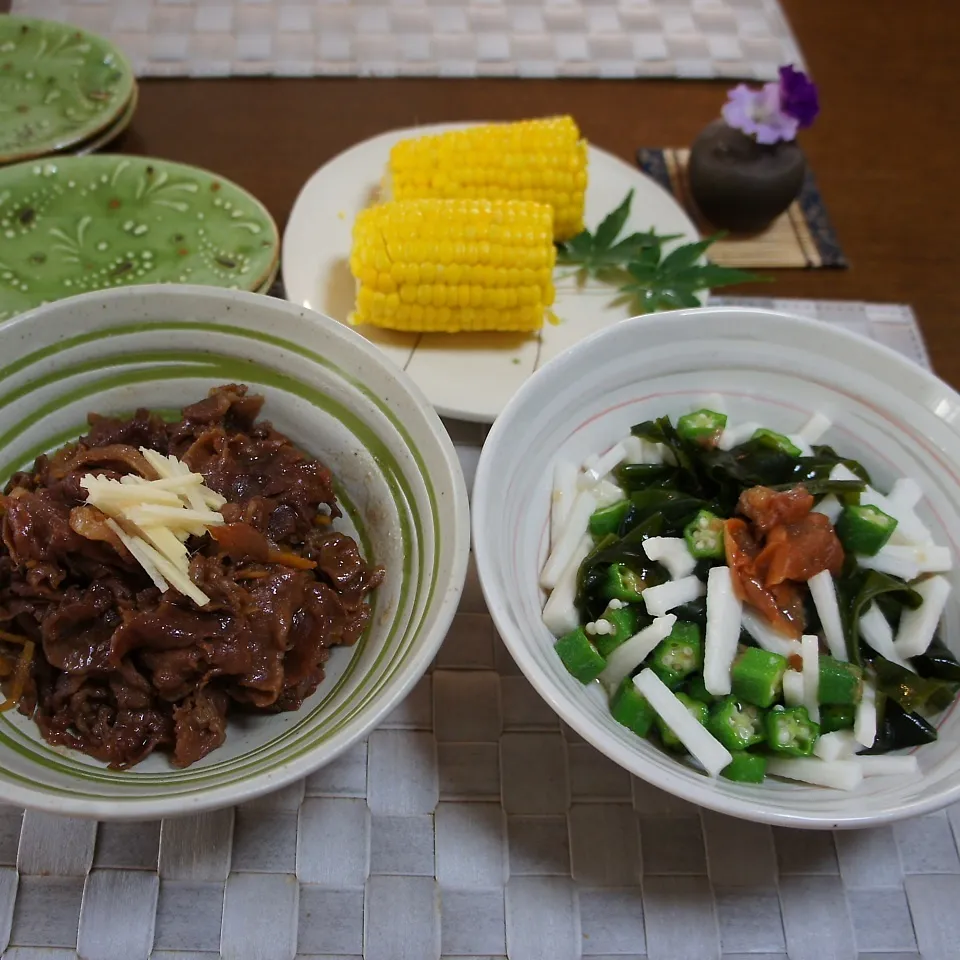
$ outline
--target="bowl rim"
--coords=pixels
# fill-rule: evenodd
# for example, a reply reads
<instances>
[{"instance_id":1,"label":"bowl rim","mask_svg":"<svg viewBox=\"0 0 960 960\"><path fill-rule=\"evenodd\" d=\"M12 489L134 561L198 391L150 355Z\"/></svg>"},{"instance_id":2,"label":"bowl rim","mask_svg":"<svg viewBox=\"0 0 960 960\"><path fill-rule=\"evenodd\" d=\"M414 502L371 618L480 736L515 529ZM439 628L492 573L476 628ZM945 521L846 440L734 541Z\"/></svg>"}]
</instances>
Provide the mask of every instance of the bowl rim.
<instances>
[{"instance_id":1,"label":"bowl rim","mask_svg":"<svg viewBox=\"0 0 960 960\"><path fill-rule=\"evenodd\" d=\"M634 328L668 324L682 325L685 320L710 316L748 316L753 319L796 326L818 336L837 338L896 366L905 375L896 381L900 392L910 396L914 384L936 385L949 393L960 408L960 393L929 370L916 364L892 348L845 329L827 325L822 321L767 308L718 305L634 316L596 332L559 354L534 373L517 391L489 431L478 461L471 507L472 543L482 593L501 639L528 681L563 721L591 745L635 777L698 806L743 819L775 825L819 830L856 829L889 823L939 810L960 798L960 783L932 797L898 804L895 808L877 812L832 816L786 812L764 806L763 801L722 795L706 788L709 780L689 782L674 775L671 767L664 770L655 767L638 751L607 740L604 729L587 718L572 698L559 694L549 674L540 668L527 649L529 645L522 631L513 627L508 603L497 596L490 585L495 581L494 566L497 561L488 548L485 531L491 529L493 502L485 493L496 488L492 462L499 448L507 442L514 422L529 397L537 393L541 381L568 367L575 368L577 355L627 325ZM678 334L678 347L684 342Z\"/></svg>"},{"instance_id":2,"label":"bowl rim","mask_svg":"<svg viewBox=\"0 0 960 960\"><path fill-rule=\"evenodd\" d=\"M450 562L440 573L443 590L436 590L432 606L437 612L434 627L417 635L425 638L386 696L380 696L328 740L275 769L240 782L211 788L186 797L175 794L160 800L142 800L135 796L97 800L68 798L28 786L4 783L2 801L35 810L81 818L114 821L156 819L190 815L245 803L275 791L324 767L373 731L388 714L407 697L426 672L449 631L465 584L470 550L469 498L464 474L453 443L440 418L418 386L363 336L325 315L282 299L246 291L209 286L170 284L143 284L90 292L41 305L0 324L4 337L14 333L40 316L74 308L77 304L124 302L159 296L206 300L212 308L241 304L315 323L325 336L337 338L360 351L373 366L390 372L423 416L432 438L438 443L454 517L453 528L440 533L452 542ZM217 312L211 312L210 322L217 322ZM164 321L147 321L161 326Z\"/></svg>"}]
</instances>

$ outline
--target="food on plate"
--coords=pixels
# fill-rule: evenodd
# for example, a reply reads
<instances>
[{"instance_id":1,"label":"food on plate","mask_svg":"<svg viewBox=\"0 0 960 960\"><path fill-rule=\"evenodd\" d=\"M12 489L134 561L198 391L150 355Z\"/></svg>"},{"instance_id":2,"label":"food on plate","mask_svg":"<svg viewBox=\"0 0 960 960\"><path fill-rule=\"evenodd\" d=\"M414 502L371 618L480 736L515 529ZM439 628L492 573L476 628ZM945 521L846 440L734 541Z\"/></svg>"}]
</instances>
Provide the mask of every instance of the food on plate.
<instances>
[{"instance_id":1,"label":"food on plate","mask_svg":"<svg viewBox=\"0 0 960 960\"><path fill-rule=\"evenodd\" d=\"M789 436L754 423L730 424L717 397L709 407L638 424L611 448L580 465L560 459L554 470L548 555L539 578L548 594L542 614L565 668L582 683L601 683L616 721L715 776L756 784L769 775L849 791L869 776L918 773L914 755L886 755L937 739L931 717L951 704L960 690L960 664L939 637L940 622L952 587L943 575L953 567L951 552L937 544L915 509L923 494L915 480L900 478L885 495L876 489L863 465L819 442L832 423L819 413Z\"/></svg>"},{"instance_id":2,"label":"food on plate","mask_svg":"<svg viewBox=\"0 0 960 960\"><path fill-rule=\"evenodd\" d=\"M427 199L394 201L363 210L355 220L350 264L358 289L354 322L405 331L432 332L483 331L487 330L538 331L554 298L552 274L556 253L552 237L552 209L546 205L522 200Z\"/></svg>"},{"instance_id":3,"label":"food on plate","mask_svg":"<svg viewBox=\"0 0 960 960\"><path fill-rule=\"evenodd\" d=\"M587 179L587 146L572 116L563 116L508 123L495 123L403 140L391 148L385 194L397 200L418 199L521 200L549 204L554 210L554 236L556 240L567 240L582 230Z\"/></svg>"},{"instance_id":4,"label":"food on plate","mask_svg":"<svg viewBox=\"0 0 960 960\"><path fill-rule=\"evenodd\" d=\"M330 471L259 417L264 400L241 385L226 385L185 408L173 422L143 408L127 419L90 414L89 433L13 476L0 497L0 668L8 710L16 704L50 743L77 749L115 768L131 768L155 750L169 754L172 765L185 768L225 742L228 713L294 711L319 687L331 646L355 644L370 618L369 594L382 581L383 571L366 563L354 539L334 528L340 513Z\"/></svg>"}]
</instances>

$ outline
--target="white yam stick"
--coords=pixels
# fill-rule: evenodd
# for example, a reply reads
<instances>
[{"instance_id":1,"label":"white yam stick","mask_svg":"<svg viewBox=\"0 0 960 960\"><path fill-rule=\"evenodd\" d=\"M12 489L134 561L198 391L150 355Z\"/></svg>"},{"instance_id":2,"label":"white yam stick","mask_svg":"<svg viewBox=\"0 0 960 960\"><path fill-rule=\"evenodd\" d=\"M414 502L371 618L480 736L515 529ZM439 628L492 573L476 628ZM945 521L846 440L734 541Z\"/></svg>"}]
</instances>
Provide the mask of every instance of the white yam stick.
<instances>
[{"instance_id":1,"label":"white yam stick","mask_svg":"<svg viewBox=\"0 0 960 960\"><path fill-rule=\"evenodd\" d=\"M834 580L829 570L824 570L808 580L808 586L821 623L827 645L833 658L844 661L848 660L846 645Z\"/></svg>"},{"instance_id":2,"label":"white yam stick","mask_svg":"<svg viewBox=\"0 0 960 960\"><path fill-rule=\"evenodd\" d=\"M854 790L862 782L863 772L856 759L834 761L829 763L818 758L798 758L796 759L775 759L768 762L766 773L784 778L821 786L848 791Z\"/></svg>"},{"instance_id":3,"label":"white yam stick","mask_svg":"<svg viewBox=\"0 0 960 960\"><path fill-rule=\"evenodd\" d=\"M922 604L915 610L905 610L901 618L894 647L901 657L908 658L925 653L933 639L952 587L944 577L938 575L930 577L916 585L915 589L922 597Z\"/></svg>"},{"instance_id":4,"label":"white yam stick","mask_svg":"<svg viewBox=\"0 0 960 960\"><path fill-rule=\"evenodd\" d=\"M673 580L679 580L692 574L698 562L689 551L685 539L681 538L659 537L652 537L643 541L643 548L648 558L663 565L667 570Z\"/></svg>"},{"instance_id":5,"label":"white yam stick","mask_svg":"<svg viewBox=\"0 0 960 960\"><path fill-rule=\"evenodd\" d=\"M838 730L822 734L817 740L813 749L814 755L823 760L829 762L853 757L859 747L852 730Z\"/></svg>"},{"instance_id":6,"label":"white yam stick","mask_svg":"<svg viewBox=\"0 0 960 960\"><path fill-rule=\"evenodd\" d=\"M843 463L838 463L832 469L829 475L829 480L842 481L855 481L859 483L863 482L862 478L858 476Z\"/></svg>"},{"instance_id":7,"label":"white yam stick","mask_svg":"<svg viewBox=\"0 0 960 960\"><path fill-rule=\"evenodd\" d=\"M646 668L634 680L635 687L646 699L653 709L673 732L690 753L703 767L710 776L715 777L734 759L729 751L690 714L687 709L651 669Z\"/></svg>"},{"instance_id":8,"label":"white yam stick","mask_svg":"<svg viewBox=\"0 0 960 960\"><path fill-rule=\"evenodd\" d=\"M561 637L575 629L580 623L579 613L574 603L577 586L577 576L580 565L594 545L589 535L584 535L578 543L567 565L561 574L547 600L542 612L542 620L554 636Z\"/></svg>"},{"instance_id":9,"label":"white yam stick","mask_svg":"<svg viewBox=\"0 0 960 960\"><path fill-rule=\"evenodd\" d=\"M620 443L623 447L625 451L624 462L628 464L646 463L645 457L644 442L641 438L636 437L631 434L621 440Z\"/></svg>"},{"instance_id":10,"label":"white yam stick","mask_svg":"<svg viewBox=\"0 0 960 960\"><path fill-rule=\"evenodd\" d=\"M783 678L783 689L784 701L787 707L792 707L801 705L804 701L804 684L802 672L790 669L785 672Z\"/></svg>"},{"instance_id":11,"label":"white yam stick","mask_svg":"<svg viewBox=\"0 0 960 960\"><path fill-rule=\"evenodd\" d=\"M856 709L854 729L854 736L858 743L867 748L872 747L876 739L877 727L876 690L872 683L864 680L862 698Z\"/></svg>"},{"instance_id":12,"label":"white yam stick","mask_svg":"<svg viewBox=\"0 0 960 960\"><path fill-rule=\"evenodd\" d=\"M858 563L863 567L880 571L909 581L924 573L935 573L946 572L952 569L952 555L948 548L932 544L901 544L887 543L873 556L858 556Z\"/></svg>"},{"instance_id":13,"label":"white yam stick","mask_svg":"<svg viewBox=\"0 0 960 960\"><path fill-rule=\"evenodd\" d=\"M551 550L555 549L576 496L577 466L570 460L559 460L554 467L553 485L551 499L550 545Z\"/></svg>"},{"instance_id":14,"label":"white yam stick","mask_svg":"<svg viewBox=\"0 0 960 960\"><path fill-rule=\"evenodd\" d=\"M584 465L584 469L578 480L578 486L582 489L594 486L623 461L627 452L622 443L617 443L606 452L598 458L590 458Z\"/></svg>"},{"instance_id":15,"label":"white yam stick","mask_svg":"<svg viewBox=\"0 0 960 960\"><path fill-rule=\"evenodd\" d=\"M742 611L742 626L761 649L787 657L800 654L800 642L779 633L755 610L745 607Z\"/></svg>"},{"instance_id":16,"label":"white yam stick","mask_svg":"<svg viewBox=\"0 0 960 960\"><path fill-rule=\"evenodd\" d=\"M652 616L657 617L662 616L674 608L697 599L704 594L705 590L703 583L696 576L689 576L681 579L669 581L665 583L645 589L641 595L648 613Z\"/></svg>"},{"instance_id":17,"label":"white yam stick","mask_svg":"<svg viewBox=\"0 0 960 960\"><path fill-rule=\"evenodd\" d=\"M916 579L920 573L920 568L917 559L910 546L886 544L875 556L857 555L857 562L861 567L878 571L908 581Z\"/></svg>"},{"instance_id":18,"label":"white yam stick","mask_svg":"<svg viewBox=\"0 0 960 960\"><path fill-rule=\"evenodd\" d=\"M843 505L836 496L832 494L827 494L817 505L812 508L811 512L820 513L826 516L832 524L836 524L843 510Z\"/></svg>"},{"instance_id":19,"label":"white yam stick","mask_svg":"<svg viewBox=\"0 0 960 960\"><path fill-rule=\"evenodd\" d=\"M660 464L662 460L662 453L660 445L647 442L641 438L630 435L619 442L627 452L623 462L637 464Z\"/></svg>"},{"instance_id":20,"label":"white yam stick","mask_svg":"<svg viewBox=\"0 0 960 960\"><path fill-rule=\"evenodd\" d=\"M577 494L557 543L550 555L541 573L540 584L546 589L553 589L559 577L570 561L582 537L587 531L590 517L596 508L596 499L590 491L582 491Z\"/></svg>"},{"instance_id":21,"label":"white yam stick","mask_svg":"<svg viewBox=\"0 0 960 960\"><path fill-rule=\"evenodd\" d=\"M797 434L805 443L810 445L818 443L823 436L832 425L832 421L822 413L816 412L811 417L800 429Z\"/></svg>"},{"instance_id":22,"label":"white yam stick","mask_svg":"<svg viewBox=\"0 0 960 960\"><path fill-rule=\"evenodd\" d=\"M733 427L728 424L721 435L717 445L721 450L728 450L735 446L747 440L762 426L755 422L747 422L737 426Z\"/></svg>"},{"instance_id":23,"label":"white yam stick","mask_svg":"<svg viewBox=\"0 0 960 960\"><path fill-rule=\"evenodd\" d=\"M593 493L596 499L598 509L609 506L625 499L625 492L618 486L609 480L603 479L593 489Z\"/></svg>"},{"instance_id":24,"label":"white yam stick","mask_svg":"<svg viewBox=\"0 0 960 960\"><path fill-rule=\"evenodd\" d=\"M915 754L907 755L891 755L861 756L856 758L861 768L864 777L885 776L890 775L909 777L919 776L919 765Z\"/></svg>"},{"instance_id":25,"label":"white yam stick","mask_svg":"<svg viewBox=\"0 0 960 960\"><path fill-rule=\"evenodd\" d=\"M860 618L859 623L860 634L866 644L877 653L888 660L906 669L916 672L910 664L899 655L895 648L893 629L875 602L871 604Z\"/></svg>"},{"instance_id":26,"label":"white yam stick","mask_svg":"<svg viewBox=\"0 0 960 960\"><path fill-rule=\"evenodd\" d=\"M622 681L627 676L642 663L658 644L670 634L676 622L675 615L668 615L656 619L648 626L615 648L607 658L607 664L600 676L600 680L611 689L615 689Z\"/></svg>"},{"instance_id":27,"label":"white yam stick","mask_svg":"<svg viewBox=\"0 0 960 960\"><path fill-rule=\"evenodd\" d=\"M704 683L708 692L716 696L725 696L731 692L731 666L736 653L741 626L742 604L734 592L730 569L725 566L717 566L709 570L707 588L707 619L705 637Z\"/></svg>"},{"instance_id":28,"label":"white yam stick","mask_svg":"<svg viewBox=\"0 0 960 960\"><path fill-rule=\"evenodd\" d=\"M802 672L804 688L804 704L811 719L815 722L819 722L819 641L817 635L804 635L801 639Z\"/></svg>"},{"instance_id":29,"label":"white yam stick","mask_svg":"<svg viewBox=\"0 0 960 960\"><path fill-rule=\"evenodd\" d=\"M912 511L923 497L923 491L917 482L911 478L901 478L895 481L888 495L889 502L896 504L898 508Z\"/></svg>"}]
</instances>

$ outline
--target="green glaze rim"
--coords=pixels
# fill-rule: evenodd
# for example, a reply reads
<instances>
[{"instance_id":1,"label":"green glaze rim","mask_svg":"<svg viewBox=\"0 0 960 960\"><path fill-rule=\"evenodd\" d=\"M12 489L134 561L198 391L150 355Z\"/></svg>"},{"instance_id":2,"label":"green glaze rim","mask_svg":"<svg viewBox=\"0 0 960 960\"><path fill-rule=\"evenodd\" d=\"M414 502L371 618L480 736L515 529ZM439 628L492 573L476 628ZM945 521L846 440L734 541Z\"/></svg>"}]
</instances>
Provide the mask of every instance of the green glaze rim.
<instances>
[{"instance_id":1,"label":"green glaze rim","mask_svg":"<svg viewBox=\"0 0 960 960\"><path fill-rule=\"evenodd\" d=\"M149 185L134 195L135 204L144 205L149 191L179 188L178 177L205 188L193 194L187 210L164 214L163 227L184 233L189 242L183 267L190 275L177 273L175 258L163 242L140 249L141 235L124 236L128 223L111 222L109 240L130 239L129 255L114 254L129 268L120 277L104 271L109 264L93 260L87 269L101 268L85 288L87 274L63 266L45 274L40 282L24 273L24 234L9 241L18 244L19 257L0 255L0 270L4 275L0 289L0 327L49 302L81 295L142 286L187 283L217 289L267 293L279 270L281 238L277 221L259 198L232 179L203 167L160 158L113 153L90 153L82 155L54 155L0 166L0 198L15 205L29 195L35 180L46 181L48 168L56 183L71 189L88 180L93 185L75 225L78 236L105 223L92 196L94 189L113 189L119 179L127 190L132 176ZM226 231L231 220L254 224L260 232L254 248L241 254L250 267L246 274L222 275L208 266L200 247L218 232ZM196 207L206 203L207 189L214 194L215 215ZM241 202L251 211L246 221L237 218ZM138 277L138 262L146 263L149 256L150 270ZM135 215L146 230L146 206ZM20 227L11 222L5 231L12 234ZM68 243L61 233L54 246ZM172 200L155 201L168 208ZM0 235L0 248L6 240L5 234ZM57 202L66 205L62 193Z\"/></svg>"},{"instance_id":2,"label":"green glaze rim","mask_svg":"<svg viewBox=\"0 0 960 960\"><path fill-rule=\"evenodd\" d=\"M406 661L421 626L432 607L440 558L440 524L437 497L421 454L396 414L372 390L327 358L274 335L224 324L155 321L134 323L79 335L39 349L0 369L0 380L78 345L121 337L130 333L177 330L210 332L268 344L318 363L359 390L397 430L422 475L433 526L434 550L425 601L421 605L426 546L413 532L424 529L412 490L393 454L354 413L318 389L260 362L203 351L148 351L101 355L94 369L135 366L83 384L43 404L0 439L1 449L50 411L124 384L162 379L207 378L217 382L242 381L263 384L300 398L325 411L355 436L375 460L397 506L404 557L397 609L409 611L409 620L398 638L399 623L392 623L381 650L366 672L373 678L368 688L359 690L327 717L324 731L301 731L318 716L357 668L368 634L352 648L353 654L343 674L317 704L284 731L254 749L227 760L179 771L172 768L163 772L111 771L70 757L27 735L10 721L0 716L0 744L40 765L91 785L102 783L134 785L136 794L108 797L111 802L143 802L200 794L212 787L220 788L252 774L265 774L297 758L335 735L378 694L394 673ZM39 455L79 436L85 428L76 426L46 437L0 467L0 482ZM4 398L28 396L33 389L67 381L80 372L92 372L89 360L41 377ZM43 792L97 800L107 799L100 794L61 785L43 784ZM0 778L35 785L34 780L0 769ZM357 524L367 556L373 555L362 524ZM342 503L357 523L358 516L346 497ZM391 645L395 645L390 670L384 666ZM143 788L162 787L162 792L140 792ZM418 583L410 583L415 569Z\"/></svg>"},{"instance_id":3,"label":"green glaze rim","mask_svg":"<svg viewBox=\"0 0 960 960\"><path fill-rule=\"evenodd\" d=\"M79 35L100 48L115 59L117 68L123 74L118 84L113 108L91 118L86 125L78 125L71 133L35 141L29 146L0 155L0 164L12 164L46 157L92 140L118 121L128 109L135 94L136 80L132 64L120 48L105 37L70 23L63 23L58 21L7 14L0 17L0 43L16 30L25 26L32 29L55 33Z\"/></svg>"}]
</instances>

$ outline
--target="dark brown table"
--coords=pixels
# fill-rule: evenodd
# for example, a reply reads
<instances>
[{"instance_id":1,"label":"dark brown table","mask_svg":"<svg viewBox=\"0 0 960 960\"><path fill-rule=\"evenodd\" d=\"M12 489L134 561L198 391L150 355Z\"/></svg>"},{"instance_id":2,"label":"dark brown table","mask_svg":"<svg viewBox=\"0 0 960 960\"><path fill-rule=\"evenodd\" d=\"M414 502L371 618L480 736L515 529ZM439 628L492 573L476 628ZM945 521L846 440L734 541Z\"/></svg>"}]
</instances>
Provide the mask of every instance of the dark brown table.
<instances>
[{"instance_id":1,"label":"dark brown table","mask_svg":"<svg viewBox=\"0 0 960 960\"><path fill-rule=\"evenodd\" d=\"M952 179L960 145L960 115L957 88L960 83L960 17L950 4L917 0L784 0L784 5L821 92L823 115L801 138L851 266L847 271L779 270L772 286L742 289L745 294L908 302L915 307L938 372L960 388L960 202ZM685 145L717 114L729 83L668 80L615 81L294 79L234 78L219 80L144 80L140 106L131 129L114 148L193 163L218 171L257 194L283 227L299 187L319 165L355 142L384 131L421 122L518 118L560 112L572 112L591 141L631 161L638 146Z\"/></svg>"}]
</instances>

